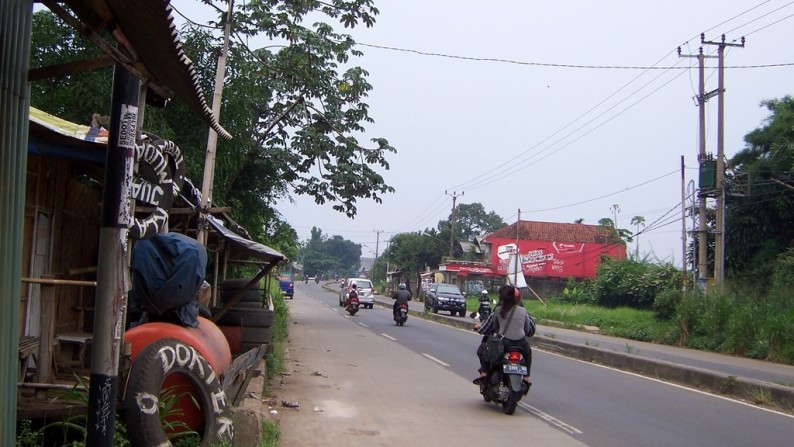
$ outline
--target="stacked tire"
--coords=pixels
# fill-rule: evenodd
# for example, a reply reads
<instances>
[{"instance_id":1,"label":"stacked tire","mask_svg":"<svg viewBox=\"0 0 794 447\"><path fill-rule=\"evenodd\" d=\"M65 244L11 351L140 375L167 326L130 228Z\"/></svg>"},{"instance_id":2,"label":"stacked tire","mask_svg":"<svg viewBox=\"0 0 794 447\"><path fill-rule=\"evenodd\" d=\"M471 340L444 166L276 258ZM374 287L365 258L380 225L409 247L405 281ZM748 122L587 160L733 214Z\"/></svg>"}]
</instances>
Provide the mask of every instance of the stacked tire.
<instances>
[{"instance_id":1,"label":"stacked tire","mask_svg":"<svg viewBox=\"0 0 794 447\"><path fill-rule=\"evenodd\" d=\"M255 286L244 291L239 302L219 318L217 324L226 337L229 343L232 354L240 354L263 345L270 345L272 338L272 327L274 312L266 306L265 297L262 290ZM249 278L227 280L221 283L220 298L223 306L242 290L244 286L250 282Z\"/></svg>"}]
</instances>

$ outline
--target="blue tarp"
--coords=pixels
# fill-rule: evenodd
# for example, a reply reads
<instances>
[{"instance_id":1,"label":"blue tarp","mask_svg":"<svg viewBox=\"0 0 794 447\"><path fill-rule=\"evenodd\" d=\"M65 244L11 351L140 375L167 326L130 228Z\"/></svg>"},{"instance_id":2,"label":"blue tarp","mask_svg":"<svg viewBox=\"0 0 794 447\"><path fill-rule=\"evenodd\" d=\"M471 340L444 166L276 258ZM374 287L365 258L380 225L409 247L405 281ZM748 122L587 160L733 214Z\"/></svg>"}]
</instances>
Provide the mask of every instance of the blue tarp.
<instances>
[{"instance_id":1,"label":"blue tarp","mask_svg":"<svg viewBox=\"0 0 794 447\"><path fill-rule=\"evenodd\" d=\"M137 241L133 249L131 262L132 288L130 295L130 307L133 312L137 306L147 312L149 319L173 320L186 326L198 327L199 305L197 299L197 293L204 280L207 263L206 249L196 240L179 233L156 234L151 238Z\"/></svg>"}]
</instances>

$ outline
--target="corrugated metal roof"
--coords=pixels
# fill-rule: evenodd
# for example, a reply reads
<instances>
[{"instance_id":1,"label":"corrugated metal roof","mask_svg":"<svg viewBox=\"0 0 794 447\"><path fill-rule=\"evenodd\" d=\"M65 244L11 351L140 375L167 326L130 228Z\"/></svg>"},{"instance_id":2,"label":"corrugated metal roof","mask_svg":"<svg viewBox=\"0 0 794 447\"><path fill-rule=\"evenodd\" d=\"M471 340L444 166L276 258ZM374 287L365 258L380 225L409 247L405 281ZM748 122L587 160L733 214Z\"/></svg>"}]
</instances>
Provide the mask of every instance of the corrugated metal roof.
<instances>
[{"instance_id":1,"label":"corrugated metal roof","mask_svg":"<svg viewBox=\"0 0 794 447\"><path fill-rule=\"evenodd\" d=\"M486 236L486 242L492 238L550 241L590 243L606 243L611 233L609 229L600 226L583 224L542 222L532 221L520 221L496 231ZM518 232L516 228L518 225Z\"/></svg>"},{"instance_id":2,"label":"corrugated metal roof","mask_svg":"<svg viewBox=\"0 0 794 447\"><path fill-rule=\"evenodd\" d=\"M190 108L201 116L221 137L228 139L232 136L220 125L206 102L193 65L182 50L180 40L171 13L172 9L169 0L67 0L65 1L86 28L97 34L105 30L110 31L127 54L127 67L144 77L142 81L155 85L161 91L174 94ZM52 0L45 0L42 2L59 15L64 14ZM115 59L119 56L110 52L110 56ZM87 30L78 30L84 34Z\"/></svg>"}]
</instances>

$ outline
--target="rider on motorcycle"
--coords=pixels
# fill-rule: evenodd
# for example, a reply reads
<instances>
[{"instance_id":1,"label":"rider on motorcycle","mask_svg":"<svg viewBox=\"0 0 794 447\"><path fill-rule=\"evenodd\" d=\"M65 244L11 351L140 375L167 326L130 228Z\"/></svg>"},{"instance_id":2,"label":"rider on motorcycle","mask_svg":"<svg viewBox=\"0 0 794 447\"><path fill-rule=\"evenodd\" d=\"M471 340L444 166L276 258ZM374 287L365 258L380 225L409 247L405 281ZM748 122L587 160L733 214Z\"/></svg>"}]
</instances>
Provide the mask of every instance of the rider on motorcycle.
<instances>
[{"instance_id":1,"label":"rider on motorcycle","mask_svg":"<svg viewBox=\"0 0 794 447\"><path fill-rule=\"evenodd\" d=\"M406 283L400 283L397 290L392 293L391 298L395 300L393 307L393 315L396 315L401 304L406 304L412 300L412 296L410 292L406 290Z\"/></svg>"},{"instance_id":2,"label":"rider on motorcycle","mask_svg":"<svg viewBox=\"0 0 794 447\"><path fill-rule=\"evenodd\" d=\"M491 312L490 301L487 289L482 289L479 301L479 306L477 311L477 315L481 323L487 319Z\"/></svg>"},{"instance_id":3,"label":"rider on motorcycle","mask_svg":"<svg viewBox=\"0 0 794 447\"><path fill-rule=\"evenodd\" d=\"M347 295L347 297L344 304L344 307L347 308L352 297L353 298L358 298L357 287L358 286L354 283L350 285L350 290Z\"/></svg>"},{"instance_id":4,"label":"rider on motorcycle","mask_svg":"<svg viewBox=\"0 0 794 447\"><path fill-rule=\"evenodd\" d=\"M527 364L528 374L531 367L532 356L530 347L527 338L534 335L536 327L533 319L526 310L519 304L521 295L518 289L510 285L504 285L499 290L499 304L484 323L476 323L474 327L482 336L500 332L500 328L507 327L503 336L502 341L506 348L513 346L519 347ZM476 353L480 360L479 377L473 381L478 385L488 374L489 368L484 359L485 342L482 342ZM522 379L531 386L530 374ZM509 318L512 318L508 326L507 322Z\"/></svg>"}]
</instances>

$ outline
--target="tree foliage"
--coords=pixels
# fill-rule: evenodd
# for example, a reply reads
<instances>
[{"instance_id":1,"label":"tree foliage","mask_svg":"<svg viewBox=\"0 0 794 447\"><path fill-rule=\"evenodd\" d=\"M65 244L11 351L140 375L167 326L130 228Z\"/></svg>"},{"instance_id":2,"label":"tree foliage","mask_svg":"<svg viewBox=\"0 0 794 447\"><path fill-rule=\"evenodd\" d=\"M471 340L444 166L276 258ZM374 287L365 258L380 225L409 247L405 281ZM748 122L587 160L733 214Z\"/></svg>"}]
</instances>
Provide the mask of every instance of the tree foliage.
<instances>
[{"instance_id":1,"label":"tree foliage","mask_svg":"<svg viewBox=\"0 0 794 447\"><path fill-rule=\"evenodd\" d=\"M321 229L313 227L311 231L311 236L299 254L302 261L304 274L309 276L339 274L343 276L351 276L360 270L361 245L345 239L337 235L330 237L324 236Z\"/></svg>"},{"instance_id":2,"label":"tree foliage","mask_svg":"<svg viewBox=\"0 0 794 447\"><path fill-rule=\"evenodd\" d=\"M219 121L235 138L218 142L212 198L213 204L231 206L234 219L249 230L253 238L288 252L297 250L296 237L277 210L277 203L297 195L311 195L318 205L326 204L350 217L357 215L357 200L368 199L380 203L383 195L394 191L381 175L390 168L385 155L395 152L386 139L378 137L364 143L356 138L366 133L365 124L374 122L364 101L372 87L367 80L368 72L353 64L353 58L360 55L351 36L333 31L335 27L373 26L378 12L371 0L341 1L253 0L235 7ZM105 69L33 83L31 104L76 123L89 124L92 114L109 115L112 70ZM177 98L164 109L145 108L144 131L172 140L179 146L186 160L186 175L198 185L202 182L208 127ZM31 66L38 67L93 57L100 52L49 11L38 11L34 16ZM213 92L217 60L223 44L219 30L225 14L221 14L215 33L187 25L182 31L182 47L193 63L203 92ZM262 48L250 48L247 42L267 42Z\"/></svg>"},{"instance_id":3,"label":"tree foliage","mask_svg":"<svg viewBox=\"0 0 794 447\"><path fill-rule=\"evenodd\" d=\"M486 212L484 206L480 203L473 203L469 204L461 204L456 207L455 214L455 238L461 241L471 241L474 237L486 235L507 225L502 218L493 211ZM452 212L448 219L439 221L437 227L440 231L449 230L452 217Z\"/></svg>"},{"instance_id":4,"label":"tree foliage","mask_svg":"<svg viewBox=\"0 0 794 447\"><path fill-rule=\"evenodd\" d=\"M737 153L729 162L732 172L727 178L727 204L726 265L733 274L763 274L773 268L776 259L794 240L794 160L794 98L787 96L783 98L765 101L761 104L771 112L761 127L745 135L745 148Z\"/></svg>"}]
</instances>

